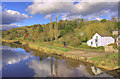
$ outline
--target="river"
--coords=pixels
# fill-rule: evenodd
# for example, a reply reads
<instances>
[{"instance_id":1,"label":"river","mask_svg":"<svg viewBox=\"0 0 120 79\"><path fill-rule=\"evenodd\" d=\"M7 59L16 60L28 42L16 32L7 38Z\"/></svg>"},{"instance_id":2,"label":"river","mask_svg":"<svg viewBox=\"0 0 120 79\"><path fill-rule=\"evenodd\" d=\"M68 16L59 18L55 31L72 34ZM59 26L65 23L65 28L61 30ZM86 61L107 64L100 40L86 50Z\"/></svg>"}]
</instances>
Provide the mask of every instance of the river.
<instances>
[{"instance_id":1,"label":"river","mask_svg":"<svg viewBox=\"0 0 120 79\"><path fill-rule=\"evenodd\" d=\"M98 68L94 66L87 64L83 62L70 59L68 59L56 56L48 55L45 54L41 52L33 50L29 50L21 48L12 47L4 45L2 47L2 76L5 77L114 77L114 76L105 72L105 71Z\"/></svg>"}]
</instances>

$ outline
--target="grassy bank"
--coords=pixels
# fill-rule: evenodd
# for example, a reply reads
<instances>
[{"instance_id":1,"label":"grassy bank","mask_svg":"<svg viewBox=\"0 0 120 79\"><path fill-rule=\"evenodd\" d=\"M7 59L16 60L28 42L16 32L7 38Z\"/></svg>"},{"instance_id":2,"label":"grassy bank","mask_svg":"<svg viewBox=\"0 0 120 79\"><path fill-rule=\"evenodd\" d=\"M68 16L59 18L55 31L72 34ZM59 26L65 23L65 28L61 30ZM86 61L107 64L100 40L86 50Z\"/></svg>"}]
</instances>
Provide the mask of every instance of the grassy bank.
<instances>
[{"instance_id":1,"label":"grassy bank","mask_svg":"<svg viewBox=\"0 0 120 79\"><path fill-rule=\"evenodd\" d=\"M107 69L112 70L120 68L120 59L119 61L120 57L120 54L119 53L115 53L113 54L102 56L95 57L90 59L89 61L90 63L94 63L96 66L101 67Z\"/></svg>"}]
</instances>

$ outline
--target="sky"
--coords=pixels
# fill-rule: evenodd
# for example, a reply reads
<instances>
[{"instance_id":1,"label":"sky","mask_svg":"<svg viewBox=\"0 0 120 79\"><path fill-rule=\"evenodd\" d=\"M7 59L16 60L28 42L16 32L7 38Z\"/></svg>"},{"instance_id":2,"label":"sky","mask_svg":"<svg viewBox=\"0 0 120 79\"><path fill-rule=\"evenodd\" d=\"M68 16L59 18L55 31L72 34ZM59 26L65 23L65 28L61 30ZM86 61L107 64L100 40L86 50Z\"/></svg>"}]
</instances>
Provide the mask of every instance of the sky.
<instances>
[{"instance_id":1,"label":"sky","mask_svg":"<svg viewBox=\"0 0 120 79\"><path fill-rule=\"evenodd\" d=\"M0 12L0 13L2 16L2 24L2 30L7 30L13 28L24 26L28 26L36 24L45 24L50 23L50 19L52 15L53 19L53 23L55 21L55 17L57 14L58 18L58 22L59 20L63 20L67 19L70 20L78 18L88 19L89 20L93 20L97 19L98 20L105 19L109 20L113 17L117 17L118 15L118 3L116 2L84 2L86 0L82 0L83 2L54 2L57 0L55 0L52 2L36 2L36 0L32 1L34 2L2 2L2 6L0 6L0 9L3 9Z\"/></svg>"}]
</instances>

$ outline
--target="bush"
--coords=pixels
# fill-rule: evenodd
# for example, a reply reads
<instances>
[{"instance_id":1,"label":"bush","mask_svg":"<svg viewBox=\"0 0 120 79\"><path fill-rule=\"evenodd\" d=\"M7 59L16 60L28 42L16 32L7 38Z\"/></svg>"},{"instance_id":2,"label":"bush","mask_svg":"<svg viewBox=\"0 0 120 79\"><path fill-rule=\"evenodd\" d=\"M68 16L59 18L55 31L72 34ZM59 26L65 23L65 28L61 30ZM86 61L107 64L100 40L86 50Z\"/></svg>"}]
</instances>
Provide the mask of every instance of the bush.
<instances>
[{"instance_id":1,"label":"bush","mask_svg":"<svg viewBox=\"0 0 120 79\"><path fill-rule=\"evenodd\" d=\"M70 40L70 45L75 46L81 45L82 44L80 39L75 37Z\"/></svg>"},{"instance_id":2,"label":"bush","mask_svg":"<svg viewBox=\"0 0 120 79\"><path fill-rule=\"evenodd\" d=\"M100 22L104 23L108 20L105 19L102 19Z\"/></svg>"}]
</instances>

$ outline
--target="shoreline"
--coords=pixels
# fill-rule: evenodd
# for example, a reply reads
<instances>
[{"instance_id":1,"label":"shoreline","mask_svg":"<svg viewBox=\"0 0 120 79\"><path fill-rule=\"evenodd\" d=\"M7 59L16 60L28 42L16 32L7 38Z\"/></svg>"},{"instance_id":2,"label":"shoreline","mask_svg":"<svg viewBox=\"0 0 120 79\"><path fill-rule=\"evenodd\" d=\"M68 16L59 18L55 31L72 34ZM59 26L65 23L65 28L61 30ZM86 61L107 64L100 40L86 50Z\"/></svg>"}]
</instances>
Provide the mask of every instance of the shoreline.
<instances>
[{"instance_id":1,"label":"shoreline","mask_svg":"<svg viewBox=\"0 0 120 79\"><path fill-rule=\"evenodd\" d=\"M92 57L86 56L87 57L83 56L79 56L78 54L80 54L85 55L83 54L87 52L84 51L80 52L79 50L77 54L72 54L76 51L75 50L66 52L64 52L61 50L53 49L49 49L51 48L40 46L37 42L37 44L33 42L28 42L30 43L23 41L18 41L23 45L28 45L29 47L29 48L44 52L44 53L49 54L61 56L72 59L81 61L95 65L97 67L108 70L115 70L120 68L120 65L118 68L117 66L113 67L106 65L108 66L102 65L100 64L102 63L96 64L96 61L91 59L93 59L94 58L99 56ZM12 43L17 41L19 40L2 40L2 42ZM88 52L92 54L93 53L94 54L91 50L91 53L90 51ZM103 55L104 57L104 54Z\"/></svg>"}]
</instances>

